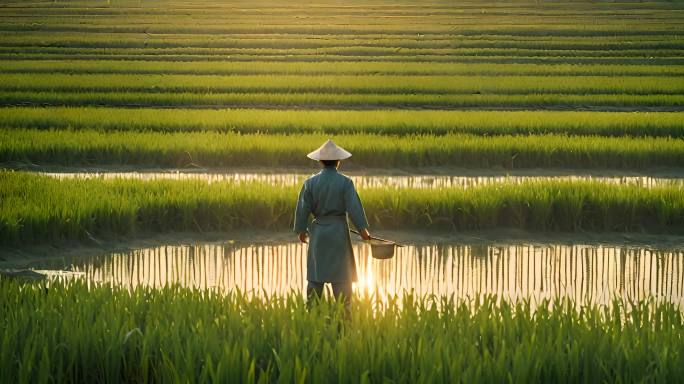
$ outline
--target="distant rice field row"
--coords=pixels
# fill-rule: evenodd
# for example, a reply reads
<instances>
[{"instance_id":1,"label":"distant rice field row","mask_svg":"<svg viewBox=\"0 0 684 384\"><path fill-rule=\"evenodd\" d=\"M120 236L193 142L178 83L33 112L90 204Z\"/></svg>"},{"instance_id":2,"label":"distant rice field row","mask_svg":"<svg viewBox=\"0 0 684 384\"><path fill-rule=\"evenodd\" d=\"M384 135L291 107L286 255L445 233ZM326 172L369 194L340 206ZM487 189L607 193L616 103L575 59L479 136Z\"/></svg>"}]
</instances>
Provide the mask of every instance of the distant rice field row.
<instances>
[{"instance_id":1,"label":"distant rice field row","mask_svg":"<svg viewBox=\"0 0 684 384\"><path fill-rule=\"evenodd\" d=\"M414 110L326 111L245 109L182 109L71 107L8 107L0 109L0 127L5 127L8 132L15 128L52 129L95 129L113 131L162 131L166 132L205 131L282 134L305 133L329 134L366 133L397 135L466 133L480 135L525 134L545 134L550 133L574 135L684 137L684 112L588 112L566 111L426 111Z\"/></svg>"},{"instance_id":2,"label":"distant rice field row","mask_svg":"<svg viewBox=\"0 0 684 384\"><path fill-rule=\"evenodd\" d=\"M131 235L142 232L195 231L219 231L235 229L288 229L292 226L294 206L299 186L272 188L269 184L220 182L210 184L197 180L166 180L146 181L117 179L57 180L49 177L15 172L0 172L0 193L4 203L0 208L0 244L73 240L110 234ZM466 230L502 227L542 230L565 230L680 232L684 227L684 190L671 186L648 188L592 182L547 181L516 184L501 184L462 189L398 189L372 188L360 190L371 226L375 228L418 228Z\"/></svg>"},{"instance_id":3,"label":"distant rice field row","mask_svg":"<svg viewBox=\"0 0 684 384\"><path fill-rule=\"evenodd\" d=\"M301 164L306 160L295 153L318 146L313 142L336 134L356 151L354 161L374 161L386 166L447 165L522 167L630 167L679 166L682 156L684 89L684 43L680 31L684 9L672 3L625 4L583 3L504 4L474 3L414 5L347 3L309 6L258 2L246 6L209 3L118 4L97 6L76 1L57 4L9 4L0 10L0 48L0 106L26 105L33 108L0 108L3 161L72 164L123 164L168 166L266 164ZM249 158L241 148L228 146L221 141L229 140L258 152L267 147L261 158ZM560 110L565 108L592 112L486 111L490 109ZM483 109L478 111L414 111L409 109ZM599 110L642 111L637 113L603 112ZM216 111L210 108L250 108Z\"/></svg>"},{"instance_id":4,"label":"distant rice field row","mask_svg":"<svg viewBox=\"0 0 684 384\"><path fill-rule=\"evenodd\" d=\"M135 24L141 30L133 32L117 32L117 36L127 40L143 39L171 40L183 39L203 41L207 40L218 41L238 41L238 44L247 44L251 41L261 42L266 41L294 41L298 40L306 42L351 41L383 43L402 42L413 44L424 42L430 43L466 42L550 42L557 45L566 42L571 44L582 43L590 44L612 43L624 43L628 45L643 43L649 44L675 42L683 40L679 34L658 35L640 34L637 27L631 35L579 36L533 35L515 35L489 34L467 35L458 33L428 34L413 35L385 33L355 33L351 31L347 33L328 34L306 33L283 34L273 33L210 34L192 33L145 33L144 26ZM24 38L37 42L36 36L45 35L50 42L60 38L69 40L88 39L101 39L105 35L113 32L97 32L96 27L111 28L130 24L111 18L81 19L78 24L69 23L68 19L55 18L51 19L24 17L20 19L0 14L0 31L13 31L17 33L1 36L0 40L18 41ZM77 29L84 26L90 33L81 30L77 32L59 31L49 34L44 33L54 27L58 29L69 27ZM208 25L225 25L225 17L221 16L221 20L207 20ZM154 17L147 20L139 19L135 22L153 25L160 18ZM32 21L36 23L44 22L39 26L28 25Z\"/></svg>"},{"instance_id":5,"label":"distant rice field row","mask_svg":"<svg viewBox=\"0 0 684 384\"><path fill-rule=\"evenodd\" d=\"M98 60L17 60L2 62L0 66L0 73L62 73L85 74L173 74L196 75L374 75L438 75L513 76L517 75L532 76L650 76L661 77L666 76L679 77L684 76L684 65L634 65L618 64L614 65L538 64L430 63L367 62L360 66L358 62L250 62L248 66L243 62L205 62L197 61L193 62Z\"/></svg>"},{"instance_id":6,"label":"distant rice field row","mask_svg":"<svg viewBox=\"0 0 684 384\"><path fill-rule=\"evenodd\" d=\"M684 109L684 95L630 95L620 94L598 95L548 94L501 95L493 94L456 95L434 94L347 94L325 93L243 93L129 92L78 92L64 91L48 92L40 91L6 92L0 91L0 106L97 106L120 107L171 107L226 108L248 108L252 107L277 108L336 109L422 108L429 109L458 109L469 108L518 109L577 110L606 111L618 109L622 111L646 111L653 109L660 111L679 111Z\"/></svg>"},{"instance_id":7,"label":"distant rice field row","mask_svg":"<svg viewBox=\"0 0 684 384\"><path fill-rule=\"evenodd\" d=\"M90 2L74 0L61 3L56 8L49 3L9 3L8 12L35 14L43 12L51 14L70 14L77 10L85 11L82 14L105 15L185 15L190 11L195 15L216 17L221 12L232 12L243 15L275 16L279 15L290 16L294 14L354 15L358 14L372 16L416 14L436 15L445 14L472 15L486 18L495 15L537 15L572 14L592 16L614 13L623 17L641 15L649 16L658 15L670 16L675 12L681 10L677 3L664 1L625 2L616 7L612 2L569 2L537 3L529 1L523 1L516 3L495 3L473 0L460 3L458 8L449 3L416 4L405 2L381 2L372 5L358 0L351 0L341 4L333 2L326 2L315 4L290 3L286 4L270 1L253 1L246 6L241 4L221 3L206 1L192 3L184 2L151 4L143 9L135 1L123 2L111 7L89 7Z\"/></svg>"},{"instance_id":8,"label":"distant rice field row","mask_svg":"<svg viewBox=\"0 0 684 384\"><path fill-rule=\"evenodd\" d=\"M162 61L171 63L194 62L238 62L242 63L255 61L259 62L266 61L280 63L299 63L340 62L366 63L373 62L407 63L486 64L563 64L584 65L588 64L625 65L684 65L684 56L653 57L647 53L633 57L615 56L585 56L577 57L555 56L520 56L504 55L500 56L466 55L414 55L410 56L344 55L313 54L299 55L288 54L266 55L228 55L209 52L205 54L163 54L152 51L109 53L113 49L93 49L86 53L61 53L62 49L58 49L56 53L46 53L41 49L30 49L31 53L25 53L12 49L4 49L0 48L0 61L3 65L14 61L39 60L126 61Z\"/></svg>"},{"instance_id":9,"label":"distant rice field row","mask_svg":"<svg viewBox=\"0 0 684 384\"><path fill-rule=\"evenodd\" d=\"M0 13L2 29L14 34L35 31L47 36L65 32L79 32L86 36L95 32L112 34L131 33L148 34L149 39L160 33L231 35L264 33L269 34L278 33L331 35L340 34L383 34L404 35L408 37L450 34L468 36L494 35L541 36L654 36L677 35L681 28L681 8L675 3L656 2L623 4L581 3L551 3L490 4L481 2L450 4L399 5L350 3L339 5L312 5L306 8L296 4L259 2L243 5L203 3L196 4L174 3L147 4L142 8L139 3L116 3L93 7L91 3L63 2L56 6L46 3L4 7Z\"/></svg>"},{"instance_id":10,"label":"distant rice field row","mask_svg":"<svg viewBox=\"0 0 684 384\"><path fill-rule=\"evenodd\" d=\"M548 36L573 37L651 36L652 37L678 35L683 23L677 21L655 20L650 23L636 19L630 23L622 21L597 25L594 20L587 24L579 26L568 21L554 22L535 25L526 25L523 20L518 25L510 24L506 25L480 24L460 25L456 24L437 26L431 23L417 24L398 24L352 25L348 23L330 24L302 24L296 25L270 24L263 18L256 22L267 23L262 25L237 24L233 26L223 24L203 26L198 23L190 25L166 25L155 22L139 25L100 27L62 27L53 24L47 27L38 25L26 25L22 24L14 26L6 24L0 30L16 33L38 31L49 34L64 32L101 33L185 34L248 35L261 34L270 35L274 34L295 36L316 34L321 35L387 35L413 37L422 36L431 37L454 36L513 36L544 37ZM43 17L42 23L53 21Z\"/></svg>"},{"instance_id":11,"label":"distant rice field row","mask_svg":"<svg viewBox=\"0 0 684 384\"><path fill-rule=\"evenodd\" d=\"M171 55L188 55L223 56L223 60L229 60L233 56L253 56L256 61L265 60L270 56L284 55L294 57L319 56L323 62L329 57L366 57L370 59L384 57L403 59L433 57L444 60L465 57L498 58L496 57L525 58L535 57L546 58L561 57L580 60L588 58L659 59L684 57L684 49L633 49L627 48L612 50L531 49L519 48L451 48L437 49L390 47L366 47L362 46L307 48L290 48L283 46L276 48L231 48L209 47L144 47L142 43L140 47L123 47L53 46L2 46L1 53L17 55L37 54L72 55L102 54L119 55L161 55L160 57Z\"/></svg>"},{"instance_id":12,"label":"distant rice field row","mask_svg":"<svg viewBox=\"0 0 684 384\"><path fill-rule=\"evenodd\" d=\"M571 9L551 9L539 4L524 3L517 9L494 8L480 2L471 8L464 4L437 6L430 4L421 4L412 9L370 5L341 7L337 9L328 6L304 8L290 4L259 2L248 8L239 4L230 4L226 7L217 7L212 4L206 4L202 7L176 4L152 5L142 8L133 4L126 5L121 3L109 7L75 6L71 3L61 7L7 7L3 15L7 17L25 18L32 22L50 19L61 21L56 25L74 28L80 26L72 20L74 15L86 20L85 27L91 26L95 20L104 19L102 27L118 26L128 29L135 26L135 21L142 23L155 23L167 26L175 21L178 26L199 27L216 26L229 27L219 17L227 13L236 15L234 26L250 26L259 21L267 21L271 25L288 26L319 25L327 21L330 26L339 25L346 21L348 25L364 27L401 24L430 27L437 29L446 25L457 26L475 25L486 26L499 22L507 22L503 27L512 27L540 23L575 27L598 20L606 22L600 24L594 23L597 28L620 25L626 20L641 17L643 29L654 28L658 20L663 24L674 24L678 22L676 16L681 14L681 8L675 6L659 8L657 2L650 2L640 9L626 9L624 5L603 8L588 7L586 2ZM189 11L205 24L195 25L185 17ZM22 30L40 29L46 26L27 24Z\"/></svg>"},{"instance_id":13,"label":"distant rice field row","mask_svg":"<svg viewBox=\"0 0 684 384\"><path fill-rule=\"evenodd\" d=\"M76 28L52 26L46 28L39 25L19 25L13 28L6 25L5 30L13 32L38 30L47 33L63 31L102 32L100 33L201 34L305 34L335 35L342 34L382 34L415 36L420 35L442 35L447 34L471 36L476 35L559 36L632 36L636 34L643 36L652 36L675 35L681 30L682 23L677 20L658 19L652 20L634 18L630 24L623 19L611 21L603 19L601 24L596 24L596 18L578 22L567 18L532 20L521 19L511 22L515 15L508 15L503 20L506 24L502 25L500 19L490 23L477 22L468 24L445 23L441 25L436 25L428 19L425 23L408 24L400 18L392 23L369 24L367 19L360 19L354 23L350 23L350 19L338 20L331 18L322 19L318 24L309 19L304 19L298 24L283 23L279 20L264 18L255 18L251 23L247 20L233 25L220 24L216 25L188 24L173 24L173 19L166 25L159 20L146 25L129 25L87 28L83 27ZM72 12L83 15L88 9L77 9ZM46 16L41 21L50 20L50 16ZM130 14L125 17L131 21ZM8 16L14 15L3 13Z\"/></svg>"},{"instance_id":14,"label":"distant rice field row","mask_svg":"<svg viewBox=\"0 0 684 384\"><path fill-rule=\"evenodd\" d=\"M450 49L496 49L543 50L556 51L621 51L627 48L630 51L650 50L679 51L684 50L684 40L677 37L654 40L620 38L612 39L566 38L561 41L547 38L533 39L521 39L514 36L502 36L497 39L471 39L463 37L451 36L435 39L430 36L424 37L385 39L387 38L365 39L359 38L347 39L335 36L324 38L310 38L283 36L276 38L245 38L232 36L172 34L166 35L135 34L119 33L117 39L111 39L111 33L82 32L74 33L41 33L10 34L0 37L0 44L5 47L61 47L84 48L88 47L107 48L144 48L149 49L183 47L204 48L280 49L317 49L336 48L385 48L393 50L400 49L418 53L435 54L434 52L446 52Z\"/></svg>"},{"instance_id":15,"label":"distant rice field row","mask_svg":"<svg viewBox=\"0 0 684 384\"><path fill-rule=\"evenodd\" d=\"M478 10L466 10L462 4L450 4L441 9L423 4L423 15L379 9L366 6L346 9L346 14L341 14L330 8L309 9L265 2L256 3L248 9L243 4L230 8L205 5L196 7L178 6L167 3L162 5L141 7L137 5L113 4L99 7L87 6L75 7L68 5L60 7L4 7L1 17L15 19L4 28L10 31L45 31L49 32L68 31L125 33L130 32L157 34L169 33L232 34L257 34L260 26L267 27L262 33L348 34L386 29L387 33L396 35L419 31L424 34L484 35L493 34L523 34L543 35L570 35L589 36L593 33L603 35L610 31L619 31L617 35L670 30L681 23L682 9L675 4L668 9L656 9L655 1L645 5L641 12L622 9L622 4L609 6L600 12L592 12L592 7L579 7L572 10L558 10L555 14L543 11L543 5L536 7L528 3L520 11L496 10L481 4ZM634 29L630 30L624 27L634 23ZM225 23L225 17L231 17L231 23ZM187 18L189 12L195 17Z\"/></svg>"},{"instance_id":16,"label":"distant rice field row","mask_svg":"<svg viewBox=\"0 0 684 384\"><path fill-rule=\"evenodd\" d=\"M0 129L0 162L71 166L129 165L156 167L306 166L312 161L304 155L330 137L320 133L281 135L244 135L232 133L202 132L159 133L151 132L106 132L91 130L66 130ZM355 166L377 167L461 166L487 168L493 167L516 168L542 167L635 169L661 167L681 167L684 162L684 140L667 138L637 138L551 135L511 136L432 135L402 136L356 134L358 135L335 135L336 142L355 154L348 162Z\"/></svg>"},{"instance_id":17,"label":"distant rice field row","mask_svg":"<svg viewBox=\"0 0 684 384\"><path fill-rule=\"evenodd\" d=\"M501 77L479 76L417 76L376 75L354 76L345 75L323 76L279 75L237 75L233 76L152 74L140 75L114 74L42 74L0 74L0 89L8 91L100 91L161 92L165 91L184 92L296 92L345 93L470 94L542 94L547 93L586 94L673 95L684 95L684 78L641 76L523 76Z\"/></svg>"}]
</instances>

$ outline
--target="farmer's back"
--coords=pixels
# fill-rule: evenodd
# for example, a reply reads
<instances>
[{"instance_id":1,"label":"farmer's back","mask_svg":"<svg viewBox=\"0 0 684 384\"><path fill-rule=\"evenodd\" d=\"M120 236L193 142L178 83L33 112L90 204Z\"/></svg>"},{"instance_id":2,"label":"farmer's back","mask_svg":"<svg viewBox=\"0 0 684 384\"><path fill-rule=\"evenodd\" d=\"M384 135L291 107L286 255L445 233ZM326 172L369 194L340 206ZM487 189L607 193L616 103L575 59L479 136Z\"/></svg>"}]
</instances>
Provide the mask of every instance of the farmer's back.
<instances>
[{"instance_id":1,"label":"farmer's back","mask_svg":"<svg viewBox=\"0 0 684 384\"><path fill-rule=\"evenodd\" d=\"M307 290L308 304L313 296L321 296L325 283L331 283L335 297L344 299L346 313L350 314L350 301L352 293L352 282L357 280L356 265L350 238L347 217L353 222L362 238L369 241L368 223L359 197L352 180L336 171L340 161L351 157L351 153L336 145L331 139L306 156L320 162L323 168L320 172L305 181L298 197L295 211L294 230L298 235L300 242L309 243L307 255ZM309 216L313 216L313 221L309 222Z\"/></svg>"},{"instance_id":2,"label":"farmer's back","mask_svg":"<svg viewBox=\"0 0 684 384\"><path fill-rule=\"evenodd\" d=\"M309 210L315 218L308 227L310 239L307 267L307 280L318 282L330 282L355 281L357 277L355 264L350 242L347 221L346 213L357 228L367 228L368 226L360 200L351 179L341 174L333 167L325 167L322 171L306 180L302 189L297 209L297 221L296 226L301 230L307 221L305 215Z\"/></svg>"}]
</instances>

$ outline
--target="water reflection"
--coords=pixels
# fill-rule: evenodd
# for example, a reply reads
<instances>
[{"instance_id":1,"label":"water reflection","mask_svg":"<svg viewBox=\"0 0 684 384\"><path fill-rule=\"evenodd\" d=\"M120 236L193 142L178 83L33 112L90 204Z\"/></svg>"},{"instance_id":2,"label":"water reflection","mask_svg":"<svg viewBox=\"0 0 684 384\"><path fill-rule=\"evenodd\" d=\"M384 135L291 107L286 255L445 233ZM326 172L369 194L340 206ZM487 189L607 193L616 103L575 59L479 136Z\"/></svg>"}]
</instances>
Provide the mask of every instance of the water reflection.
<instances>
[{"instance_id":1,"label":"water reflection","mask_svg":"<svg viewBox=\"0 0 684 384\"><path fill-rule=\"evenodd\" d=\"M684 187L684 178L676 178L641 176L559 176L510 176L506 175L478 176L428 175L352 175L351 177L355 184L363 188L372 187L417 188L447 188L456 187L465 188L504 182L518 184L526 181L555 179L556 180L593 180L611 183L633 185L647 188L666 185L672 185ZM167 179L172 180L203 180L209 183L222 181L243 182L259 181L278 186L300 185L311 173L265 173L253 172L215 173L181 172L72 172L70 173L41 173L41 174L61 179L72 178L86 179L90 178L111 179L122 178L126 179L155 180Z\"/></svg>"},{"instance_id":2,"label":"water reflection","mask_svg":"<svg viewBox=\"0 0 684 384\"><path fill-rule=\"evenodd\" d=\"M568 296L583 302L607 302L615 295L635 299L653 296L682 304L684 296L684 250L657 250L620 246L496 244L482 245L447 244L426 246L409 246L399 249L396 256L389 260L376 260L371 257L369 247L364 244L355 244L359 277L354 289L358 294L366 295L376 291L382 294L401 294L409 290L421 295L432 294L462 297L491 293L514 299L528 297L540 299ZM276 245L205 244L162 246L122 253L114 253L92 258L53 262L52 268L64 267L65 261L72 271L83 272L93 282L112 282L126 286L144 285L158 287L171 282L190 287L224 290L238 289L251 294L284 294L293 289L303 291L306 283L306 247L295 243Z\"/></svg>"}]
</instances>

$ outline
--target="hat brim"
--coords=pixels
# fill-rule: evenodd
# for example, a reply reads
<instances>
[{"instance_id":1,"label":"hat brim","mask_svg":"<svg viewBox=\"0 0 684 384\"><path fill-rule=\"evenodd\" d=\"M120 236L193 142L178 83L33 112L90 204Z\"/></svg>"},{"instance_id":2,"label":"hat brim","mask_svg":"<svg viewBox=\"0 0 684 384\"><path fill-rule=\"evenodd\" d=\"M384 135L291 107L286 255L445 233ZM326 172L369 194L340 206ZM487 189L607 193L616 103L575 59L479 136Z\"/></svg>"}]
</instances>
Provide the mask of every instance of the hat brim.
<instances>
[{"instance_id":1,"label":"hat brim","mask_svg":"<svg viewBox=\"0 0 684 384\"><path fill-rule=\"evenodd\" d=\"M346 151L337 154L327 155L327 156L322 154L318 151L315 151L308 154L307 157L313 160L319 161L323 161L344 160L349 158L353 155Z\"/></svg>"}]
</instances>

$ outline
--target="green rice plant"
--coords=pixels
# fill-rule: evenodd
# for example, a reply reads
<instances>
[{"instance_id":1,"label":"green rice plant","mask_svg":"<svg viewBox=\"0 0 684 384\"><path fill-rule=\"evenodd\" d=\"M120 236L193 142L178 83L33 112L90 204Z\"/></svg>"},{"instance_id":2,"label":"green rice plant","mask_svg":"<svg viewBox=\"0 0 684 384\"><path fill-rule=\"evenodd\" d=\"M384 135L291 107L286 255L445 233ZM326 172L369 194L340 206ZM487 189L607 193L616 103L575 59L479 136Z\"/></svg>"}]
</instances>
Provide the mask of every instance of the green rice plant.
<instances>
[{"instance_id":1,"label":"green rice plant","mask_svg":"<svg viewBox=\"0 0 684 384\"><path fill-rule=\"evenodd\" d=\"M641 4L549 4L489 4L482 2L463 4L399 4L390 2L371 7L366 4L353 3L343 7L333 3L318 7L304 7L300 4L261 2L246 7L240 4L211 4L203 9L188 4L163 2L143 8L124 3L92 8L90 3L64 2L58 5L48 4L9 7L2 12L7 18L3 29L10 32L3 35L10 39L27 34L24 41L32 39L30 32L37 32L50 38L67 33L79 33L76 43L96 33L109 34L137 33L149 40L157 40L160 34L208 34L212 35L269 34L317 34L321 35L354 34L404 35L408 39L429 35L476 36L580 37L601 36L676 36L681 27L676 3L652 2ZM116 44L117 38L105 38L104 43ZM307 17L295 17L305 13Z\"/></svg>"},{"instance_id":2,"label":"green rice plant","mask_svg":"<svg viewBox=\"0 0 684 384\"><path fill-rule=\"evenodd\" d=\"M70 107L8 107L0 109L0 126L12 128L61 129L93 129L123 131L214 131L223 132L289 134L303 133L332 134L369 133L388 135L403 135L420 134L441 135L453 133L464 133L480 135L535 134L551 134L614 136L661 136L684 137L684 112L593 112L561 111L423 111L417 110L321 111L245 109L182 109Z\"/></svg>"},{"instance_id":3,"label":"green rice plant","mask_svg":"<svg viewBox=\"0 0 684 384\"><path fill-rule=\"evenodd\" d=\"M12 129L0 131L0 162L26 162L45 165L128 165L169 167L292 166L310 165L310 160L303 155L324 142L330 136L321 134L291 135L245 135L229 133L201 132L184 133L102 132L90 130L70 130L49 131ZM482 136L460 135L430 136L383 136L359 134L335 136L336 141L355 154L349 163L353 166L378 167L462 166L486 168L492 167L519 168L542 167L587 168L620 168L625 169L663 167L677 167L684 163L684 141L680 139L660 138L606 138L590 136Z\"/></svg>"},{"instance_id":4,"label":"green rice plant","mask_svg":"<svg viewBox=\"0 0 684 384\"><path fill-rule=\"evenodd\" d=\"M197 180L166 180L146 181L126 179L74 179L60 180L28 173L2 172L0 176L0 244L38 243L53 241L86 240L101 236L134 235L174 231L229 231L239 229L287 230L292 225L294 208L298 191L298 186L275 187L264 183L204 182ZM511 227L534 230L589 231L635 231L681 233L684 228L684 189L674 186L648 188L583 181L549 181L527 181L521 184L505 183L462 189L423 189L367 188L360 191L371 225L375 228L414 228L472 230L500 227Z\"/></svg>"},{"instance_id":5,"label":"green rice plant","mask_svg":"<svg viewBox=\"0 0 684 384\"><path fill-rule=\"evenodd\" d=\"M311 46L287 46L292 39L307 40L297 34L287 38L271 40L273 47L262 47L249 41L255 39L245 39L239 44L223 44L219 42L218 46L207 45L205 40L214 41L217 37L209 37L204 40L189 41L183 37L177 40L158 41L156 46L147 45L149 39L144 39L125 44L110 39L111 43L104 43L102 47L95 43L81 42L77 40L66 42L45 43L39 34L40 41L36 45L8 42L2 46L5 51L22 52L84 53L94 51L113 53L157 53L161 54L178 53L211 53L224 55L251 54L257 55L290 54L314 54L318 52L330 55L360 55L371 56L375 55L394 56L421 55L482 55L486 56L503 55L523 56L527 55L542 56L561 56L574 57L593 56L648 57L652 54L656 57L677 56L682 51L666 38L644 47L630 45L617 41L610 42L623 45L622 49L608 50L597 47L580 47L560 45L544 41L523 42L509 46L495 42L478 43L460 42L452 39L436 40L435 48L412 44L408 48L393 44L392 40L384 42L380 40L346 40L339 44L329 44L330 40L317 38L309 39ZM514 40L514 37L505 36L501 39ZM483 41L479 36L471 42ZM110 34L102 34L102 38L109 38ZM660 45L665 48L653 48L654 45ZM120 34L122 39L126 39L126 34Z\"/></svg>"},{"instance_id":6,"label":"green rice plant","mask_svg":"<svg viewBox=\"0 0 684 384\"><path fill-rule=\"evenodd\" d=\"M553 135L531 136L487 136L457 135L387 136L356 134L335 136L335 141L355 154L348 164L358 167L410 167L433 166L454 167L463 166L484 168L503 167L510 169L538 167L643 169L657 167L678 167L684 164L684 140L667 138L633 138ZM202 132L178 133L134 132L103 132L92 130L48 130L0 129L0 162L25 162L34 164L72 166L117 165L155 166L160 167L303 166L312 162L303 155L318 147L331 136L322 134L265 135L261 134L245 135L230 133Z\"/></svg>"},{"instance_id":7,"label":"green rice plant","mask_svg":"<svg viewBox=\"0 0 684 384\"><path fill-rule=\"evenodd\" d=\"M569 109L599 111L603 109L641 110L655 108L661 111L681 109L684 105L684 95L635 95L617 94L595 95L541 94L507 95L495 94L459 94L455 95L433 94L360 94L308 93L191 93L179 92L73 92L69 91L47 92L40 91L6 92L0 91L0 105L72 106L143 107L233 107L252 108L256 107L281 108L304 107L308 109L333 108L418 108L445 109L468 108L526 108L533 109L558 110Z\"/></svg>"},{"instance_id":8,"label":"green rice plant","mask_svg":"<svg viewBox=\"0 0 684 384\"><path fill-rule=\"evenodd\" d=\"M287 52L280 54L262 55L254 54L234 54L229 56L230 62L306 62L346 62L359 63L380 62L403 63L452 63L524 64L601 65L684 65L684 59L678 56L653 57L643 54L632 56L617 56L611 55L593 56L589 55L557 56L549 56L541 54L537 56L503 54L505 55L483 55L479 52L467 52L457 55L347 55L321 54L295 54ZM45 60L49 61L66 60L98 60L139 61L156 62L161 60L172 63L189 62L225 62L228 57L215 49L192 49L186 53L170 53L158 52L163 49L147 50L126 49L116 53L114 49L78 49L42 47L34 48L0 48L0 57L3 61L26 60Z\"/></svg>"},{"instance_id":9,"label":"green rice plant","mask_svg":"<svg viewBox=\"0 0 684 384\"><path fill-rule=\"evenodd\" d=\"M675 304L650 299L638 302L616 299L608 306L581 305L568 299L535 303L525 300L514 302L491 296L460 300L448 297L415 297L409 294L380 301L354 296L352 316L345 321L340 304L323 301L308 312L301 293L259 299L236 291L227 295L172 286L159 289L88 285L80 281L23 284L2 280L0 284L0 340L0 380L4 382L196 382L200 381L261 383L278 382L322 383L391 382L407 383L502 382L677 382L683 375L684 324L681 311Z\"/></svg>"},{"instance_id":10,"label":"green rice plant","mask_svg":"<svg viewBox=\"0 0 684 384\"><path fill-rule=\"evenodd\" d=\"M225 35L256 34L310 34L314 33L319 35L370 34L404 35L409 37L450 34L457 36L497 35L536 36L573 36L662 36L676 36L681 26L676 16L663 14L652 17L635 18L634 14L612 15L602 15L600 25L596 22L600 17L591 14L587 17L571 18L566 15L526 18L513 14L497 18L483 18L482 7L477 10L476 17L470 17L470 23L467 19L455 20L451 17L439 24L433 14L427 24L423 16L419 22L408 22L403 18L390 18L382 15L359 17L342 16L344 22L340 23L340 17L310 17L302 18L286 15L276 18L264 18L263 14L250 18L233 19L234 23L226 24L224 19L219 19L213 26L195 22L181 23L171 18L168 25L159 22L159 18L152 20L152 25L141 25L131 24L131 7L121 7L118 14L126 19L121 26L90 27L85 26L75 29L80 32L171 34L175 33ZM77 16L83 17L88 7L81 7L74 9L61 9L56 17ZM41 26L28 26L24 27L8 26L10 31L40 31ZM90 10L95 12L89 20L101 20L98 15L110 15L108 11ZM144 11L163 15L168 14L169 10L163 8L153 11L149 9ZM269 12L273 11L274 4L262 4L257 7L265 7ZM54 27L56 31L74 31L74 28L64 28ZM308 12L310 9L294 8L293 12ZM234 16L235 9L230 9L225 17ZM26 8L31 11L30 16L36 16L35 9ZM45 18L42 23L50 22L56 18ZM193 10L194 16L202 16L201 12ZM50 35L49 28L41 27ZM369 12L362 7L359 12ZM51 10L43 8L42 12ZM11 15L10 10L6 14Z\"/></svg>"},{"instance_id":11,"label":"green rice plant","mask_svg":"<svg viewBox=\"0 0 684 384\"><path fill-rule=\"evenodd\" d=\"M63 33L46 33L15 35L7 35L0 37L0 44L9 47L54 46L63 47L144 48L195 47L217 48L290 49L308 49L358 47L399 48L425 50L443 50L457 48L474 48L487 49L506 48L536 50L617 51L626 50L625 44L629 43L628 50L684 50L684 40L666 38L659 40L651 40L615 38L609 40L585 38L548 39L519 39L503 37L496 39L476 39L465 37L451 36L447 39L433 39L431 35L420 39L406 37L390 39L382 38L369 39L332 36L325 38L306 38L290 36L281 36L277 38L254 37L250 38L211 34L165 34L152 37L147 34L117 33L118 39L112 39L110 32L100 33L102 29L110 29L96 26L86 27L79 25L63 25L53 29L61 29ZM68 33L69 29L79 31Z\"/></svg>"},{"instance_id":12,"label":"green rice plant","mask_svg":"<svg viewBox=\"0 0 684 384\"><path fill-rule=\"evenodd\" d=\"M155 62L171 55L209 55L218 57L221 61L232 60L241 56L251 56L253 61L266 61L269 57L282 56L298 61L302 57L310 57L320 62L329 61L333 58L343 61L355 57L360 57L367 61L383 61L383 58L398 60L417 59L424 61L457 60L463 57L477 57L481 60L488 58L517 58L534 57L540 60L558 59L569 60L578 60L590 58L617 58L622 60L643 59L645 64L658 64L658 60L666 58L675 58L681 56L681 50L666 49L650 50L646 49L598 50L536 49L512 48L450 48L446 49L428 48L378 47L353 46L345 47L305 48L228 48L200 47L170 47L156 48L132 47L128 48L118 47L37 46L2 46L1 52L16 54L45 53L74 55L73 59L78 59L80 55L90 54L111 55L115 57L130 55L137 55L139 60L149 55Z\"/></svg>"},{"instance_id":13,"label":"green rice plant","mask_svg":"<svg viewBox=\"0 0 684 384\"><path fill-rule=\"evenodd\" d=\"M349 75L372 74L405 75L477 75L500 76L520 75L537 76L568 76L572 75L613 76L684 76L684 65L596 65L540 64L473 64L451 63L416 63L368 62L362 66L354 62L250 62L249 67L240 62L229 61L219 62L177 62L163 61L162 57L159 61L85 60L61 60L57 61L25 60L3 61L0 65L0 73L47 73L122 74L188 74L223 75L261 75L270 74L327 75L342 74Z\"/></svg>"},{"instance_id":14,"label":"green rice plant","mask_svg":"<svg viewBox=\"0 0 684 384\"><path fill-rule=\"evenodd\" d=\"M379 93L450 94L531 94L557 93L580 94L632 94L636 95L663 94L675 95L684 93L684 81L666 77L638 76L631 77L625 76L525 76L503 77L477 76L400 76L386 75L348 76L344 75L326 76L264 75L257 76L241 75L227 76L205 75L173 75L77 74L0 74L1 89L8 91L104 91L155 92L165 91L184 92L302 92L325 93Z\"/></svg>"}]
</instances>

